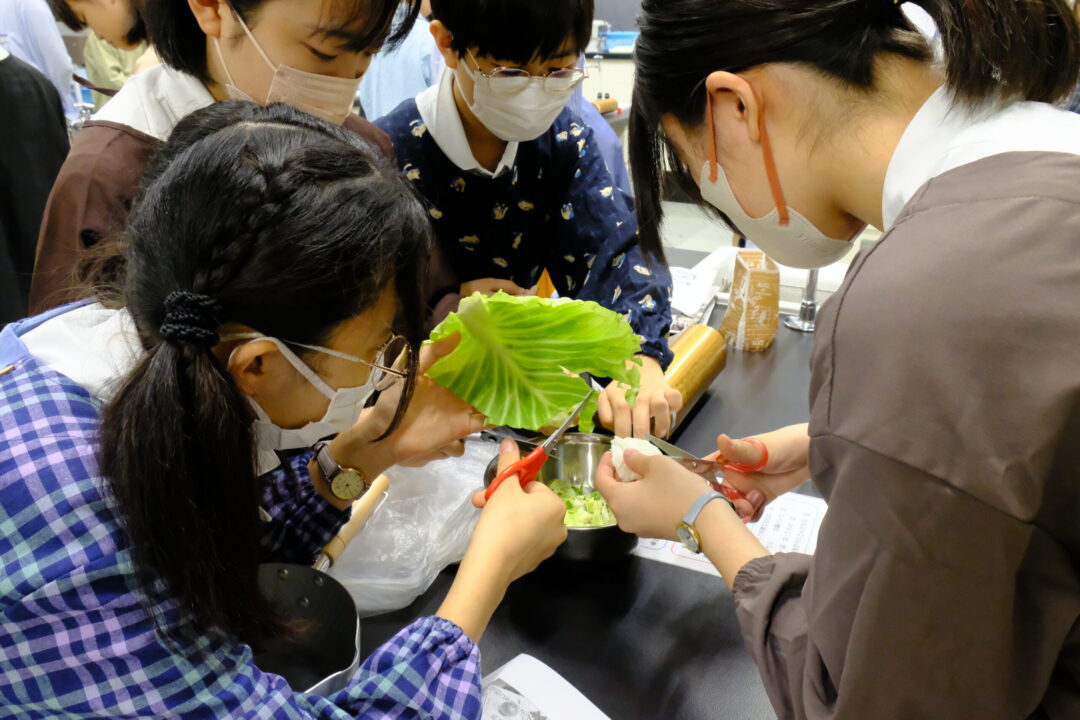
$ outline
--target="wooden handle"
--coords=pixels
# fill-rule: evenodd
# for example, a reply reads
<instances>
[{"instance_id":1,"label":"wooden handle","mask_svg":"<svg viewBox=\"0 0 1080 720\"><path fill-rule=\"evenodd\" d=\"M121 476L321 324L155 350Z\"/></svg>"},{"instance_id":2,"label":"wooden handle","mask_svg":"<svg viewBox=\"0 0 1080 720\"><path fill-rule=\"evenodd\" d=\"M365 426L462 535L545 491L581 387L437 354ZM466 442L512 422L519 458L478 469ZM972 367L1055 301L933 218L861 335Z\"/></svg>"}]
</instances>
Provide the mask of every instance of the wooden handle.
<instances>
[{"instance_id":1,"label":"wooden handle","mask_svg":"<svg viewBox=\"0 0 1080 720\"><path fill-rule=\"evenodd\" d=\"M388 479L385 475L381 475L373 481L371 486L364 495L353 503L351 517L342 527L334 538L324 547L323 551L332 564L336 562L351 540L363 527L382 499L389 483Z\"/></svg>"},{"instance_id":2,"label":"wooden handle","mask_svg":"<svg viewBox=\"0 0 1080 720\"><path fill-rule=\"evenodd\" d=\"M606 98L593 101L591 102L601 114L609 113L618 110L619 105L617 100L613 98Z\"/></svg>"},{"instance_id":3,"label":"wooden handle","mask_svg":"<svg viewBox=\"0 0 1080 720\"><path fill-rule=\"evenodd\" d=\"M727 345L724 336L717 330L709 326L700 324L689 327L670 343L670 347L675 357L664 375L668 383L682 394L684 405L679 414L678 420L685 416L709 387L726 365Z\"/></svg>"}]
</instances>

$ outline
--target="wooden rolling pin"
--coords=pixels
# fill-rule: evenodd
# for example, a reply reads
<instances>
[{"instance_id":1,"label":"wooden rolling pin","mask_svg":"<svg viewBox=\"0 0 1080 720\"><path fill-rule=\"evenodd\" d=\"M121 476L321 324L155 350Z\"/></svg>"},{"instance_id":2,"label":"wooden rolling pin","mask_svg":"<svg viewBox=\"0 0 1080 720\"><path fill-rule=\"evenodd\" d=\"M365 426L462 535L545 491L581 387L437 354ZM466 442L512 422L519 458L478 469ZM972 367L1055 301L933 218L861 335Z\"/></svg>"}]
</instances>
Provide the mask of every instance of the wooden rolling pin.
<instances>
[{"instance_id":1,"label":"wooden rolling pin","mask_svg":"<svg viewBox=\"0 0 1080 720\"><path fill-rule=\"evenodd\" d=\"M669 345L675 357L664 375L668 383L683 395L683 407L677 415L674 425L678 426L694 407L726 365L727 344L723 334L708 325L699 324L691 326L678 335Z\"/></svg>"},{"instance_id":2,"label":"wooden rolling pin","mask_svg":"<svg viewBox=\"0 0 1080 720\"><path fill-rule=\"evenodd\" d=\"M620 108L617 100L613 98L602 98L591 102L601 114L605 114L616 111Z\"/></svg>"},{"instance_id":3,"label":"wooden rolling pin","mask_svg":"<svg viewBox=\"0 0 1080 720\"><path fill-rule=\"evenodd\" d=\"M389 483L388 478L384 475L380 475L363 495L353 503L351 517L342 527L334 538L320 552L314 564L315 569L325 571L335 563L352 539L364 526L383 498Z\"/></svg>"}]
</instances>

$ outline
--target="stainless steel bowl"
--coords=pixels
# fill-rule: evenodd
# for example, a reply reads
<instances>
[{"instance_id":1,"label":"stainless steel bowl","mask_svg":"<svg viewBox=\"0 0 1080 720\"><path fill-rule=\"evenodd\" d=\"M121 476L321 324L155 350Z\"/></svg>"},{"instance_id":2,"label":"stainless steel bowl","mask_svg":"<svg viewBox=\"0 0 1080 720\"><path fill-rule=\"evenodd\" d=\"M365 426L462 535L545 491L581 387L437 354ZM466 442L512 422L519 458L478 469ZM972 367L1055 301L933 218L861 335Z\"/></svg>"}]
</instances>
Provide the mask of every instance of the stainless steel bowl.
<instances>
[{"instance_id":1,"label":"stainless steel bowl","mask_svg":"<svg viewBox=\"0 0 1080 720\"><path fill-rule=\"evenodd\" d=\"M588 493L595 490L594 479L601 458L610 448L611 437L597 434L567 433L556 446L555 456L549 458L538 475L537 480L546 484L557 478ZM586 527L568 527L568 539L557 550L554 557L572 561L614 559L628 555L636 545L638 539L613 525ZM497 457L486 468L484 479L485 488L494 478L497 471ZM523 455L529 452L536 446L519 443Z\"/></svg>"}]
</instances>

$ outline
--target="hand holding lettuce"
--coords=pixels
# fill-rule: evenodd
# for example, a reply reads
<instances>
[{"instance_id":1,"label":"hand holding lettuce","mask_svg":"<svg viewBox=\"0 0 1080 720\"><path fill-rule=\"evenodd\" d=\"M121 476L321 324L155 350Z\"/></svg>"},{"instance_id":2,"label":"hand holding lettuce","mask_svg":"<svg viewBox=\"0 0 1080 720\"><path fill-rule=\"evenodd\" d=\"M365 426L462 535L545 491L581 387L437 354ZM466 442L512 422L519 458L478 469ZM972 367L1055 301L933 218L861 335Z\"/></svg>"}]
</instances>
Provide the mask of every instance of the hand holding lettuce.
<instances>
[{"instance_id":1,"label":"hand holding lettuce","mask_svg":"<svg viewBox=\"0 0 1080 720\"><path fill-rule=\"evenodd\" d=\"M533 430L551 424L554 419L576 407L589 387L577 374L582 373L615 379L629 386L627 401L633 403L640 383L638 369L626 363L640 351L641 341L621 315L588 301L509 296L501 292L488 297L476 294L462 301L457 312L448 316L432 333L430 343L459 332L462 338L456 350L433 365L427 375L487 416L489 423ZM596 398L581 412L580 430L592 432Z\"/></svg>"}]
</instances>

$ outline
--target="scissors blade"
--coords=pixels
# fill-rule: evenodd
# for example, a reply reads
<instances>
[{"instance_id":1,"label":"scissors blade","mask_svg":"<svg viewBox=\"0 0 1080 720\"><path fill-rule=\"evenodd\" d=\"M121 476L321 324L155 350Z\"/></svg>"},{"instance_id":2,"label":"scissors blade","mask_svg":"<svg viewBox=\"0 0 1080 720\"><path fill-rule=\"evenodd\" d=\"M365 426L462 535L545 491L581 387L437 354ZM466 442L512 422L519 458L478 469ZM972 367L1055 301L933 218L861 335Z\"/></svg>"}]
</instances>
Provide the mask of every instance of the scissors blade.
<instances>
[{"instance_id":1,"label":"scissors blade","mask_svg":"<svg viewBox=\"0 0 1080 720\"><path fill-rule=\"evenodd\" d=\"M669 456L675 458L682 458L696 460L701 460L698 457L668 442L650 434L646 435L646 439L659 449Z\"/></svg>"},{"instance_id":2,"label":"scissors blade","mask_svg":"<svg viewBox=\"0 0 1080 720\"><path fill-rule=\"evenodd\" d=\"M570 426L576 422L580 413L596 391L591 386L577 407L564 421L561 426L552 433L540 446L545 452L556 444Z\"/></svg>"},{"instance_id":3,"label":"scissors blade","mask_svg":"<svg viewBox=\"0 0 1080 720\"><path fill-rule=\"evenodd\" d=\"M652 444L695 474L723 476L724 465L721 463L702 459L672 444L652 435L645 435Z\"/></svg>"}]
</instances>

